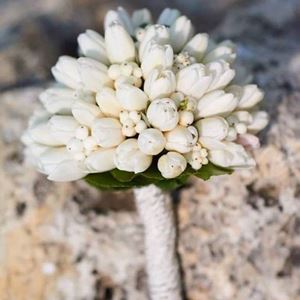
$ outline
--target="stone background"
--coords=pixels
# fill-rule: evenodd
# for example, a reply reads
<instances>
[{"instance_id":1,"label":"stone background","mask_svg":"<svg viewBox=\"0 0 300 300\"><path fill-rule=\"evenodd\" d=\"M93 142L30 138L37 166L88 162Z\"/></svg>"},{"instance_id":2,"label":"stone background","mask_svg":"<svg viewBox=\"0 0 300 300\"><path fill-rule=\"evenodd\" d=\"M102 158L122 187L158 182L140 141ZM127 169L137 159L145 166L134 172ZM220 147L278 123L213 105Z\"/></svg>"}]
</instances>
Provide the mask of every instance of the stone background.
<instances>
[{"instance_id":1,"label":"stone background","mask_svg":"<svg viewBox=\"0 0 300 300\"><path fill-rule=\"evenodd\" d=\"M179 225L179 246L187 300L300 300L300 62L300 0L261 0L253 1L231 0L137 1L65 0L0 0L0 258L0 300L147 300L143 248L143 229L136 213L131 193L101 193L81 182L66 184L51 183L24 163L20 137L30 115L38 103L37 96L51 81L49 69L61 54L76 55L76 35L87 28L100 30L103 17L107 9L120 4L130 9L147 5L157 13L166 6L178 7L192 18L199 31L207 31L218 39L230 38L238 44L239 54L244 64L254 73L254 79L266 92L264 105L271 115L271 125L262 133L263 147L255 154L259 165L254 171L237 172L233 175L215 178L208 182L195 179L187 186L173 193Z\"/></svg>"}]
</instances>

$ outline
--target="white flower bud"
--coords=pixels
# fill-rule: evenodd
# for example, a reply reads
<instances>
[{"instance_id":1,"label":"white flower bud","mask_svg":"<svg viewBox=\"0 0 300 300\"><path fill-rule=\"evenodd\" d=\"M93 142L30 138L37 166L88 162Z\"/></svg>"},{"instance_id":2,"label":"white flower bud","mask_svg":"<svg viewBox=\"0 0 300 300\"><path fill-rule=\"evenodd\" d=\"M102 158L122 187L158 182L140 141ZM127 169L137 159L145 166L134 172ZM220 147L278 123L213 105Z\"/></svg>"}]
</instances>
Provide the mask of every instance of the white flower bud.
<instances>
[{"instance_id":1,"label":"white flower bud","mask_svg":"<svg viewBox=\"0 0 300 300\"><path fill-rule=\"evenodd\" d=\"M138 138L138 145L140 150L144 153L150 155L156 155L160 153L164 149L166 142L166 140L162 132L157 129L151 128L143 130L139 135Z\"/></svg>"},{"instance_id":2,"label":"white flower bud","mask_svg":"<svg viewBox=\"0 0 300 300\"><path fill-rule=\"evenodd\" d=\"M185 170L187 166L187 162L183 155L180 154L176 152L169 152L166 154L161 156L158 161L158 168L164 178L170 179L179 176Z\"/></svg>"},{"instance_id":3,"label":"white flower bud","mask_svg":"<svg viewBox=\"0 0 300 300\"><path fill-rule=\"evenodd\" d=\"M165 8L161 13L158 19L157 23L160 24L165 25L169 27L173 24L180 15L180 14L179 10L175 9Z\"/></svg>"},{"instance_id":4,"label":"white flower bud","mask_svg":"<svg viewBox=\"0 0 300 300\"><path fill-rule=\"evenodd\" d=\"M135 47L134 43L132 39L123 26L118 23L114 22L106 28L105 33L105 43L108 57L111 63L121 63L125 61L135 61Z\"/></svg>"},{"instance_id":5,"label":"white flower bud","mask_svg":"<svg viewBox=\"0 0 300 300\"><path fill-rule=\"evenodd\" d=\"M103 115L98 106L96 105L85 102L86 101L76 100L72 106L72 112L73 116L80 124L88 126L91 126L94 120L97 118L103 117Z\"/></svg>"},{"instance_id":6,"label":"white flower bud","mask_svg":"<svg viewBox=\"0 0 300 300\"><path fill-rule=\"evenodd\" d=\"M151 44L154 42L159 45L163 45L168 44L170 39L170 35L169 31L165 26L155 24L157 25L152 25L147 28L141 43L140 42L139 51L139 58L141 62L144 58L144 55Z\"/></svg>"},{"instance_id":7,"label":"white flower bud","mask_svg":"<svg viewBox=\"0 0 300 300\"><path fill-rule=\"evenodd\" d=\"M179 124L183 126L188 126L192 124L194 120L194 116L192 112L191 111L183 110L185 111L180 111L179 114Z\"/></svg>"},{"instance_id":8,"label":"white flower bud","mask_svg":"<svg viewBox=\"0 0 300 300\"><path fill-rule=\"evenodd\" d=\"M60 56L56 64L51 70L53 75L57 81L63 84L68 87L75 89L79 89L83 87L82 86L80 75L78 68L78 62L75 58L67 56Z\"/></svg>"},{"instance_id":9,"label":"white flower bud","mask_svg":"<svg viewBox=\"0 0 300 300\"><path fill-rule=\"evenodd\" d=\"M48 125L52 136L57 140L64 144L67 144L70 139L75 136L76 130L78 128L79 124L72 116L67 116L53 115L48 122Z\"/></svg>"},{"instance_id":10,"label":"white flower bud","mask_svg":"<svg viewBox=\"0 0 300 300\"><path fill-rule=\"evenodd\" d=\"M224 41L219 44L212 47L204 57L203 62L206 64L215 61L219 60L223 60L229 63L231 63L235 60L236 56L235 49L235 45L230 41Z\"/></svg>"},{"instance_id":11,"label":"white flower bud","mask_svg":"<svg viewBox=\"0 0 300 300\"><path fill-rule=\"evenodd\" d=\"M120 103L117 99L115 90L111 89L113 88L104 87L101 91L96 94L96 101L100 108L100 109L106 116L111 117L119 117L119 115L122 109L122 107Z\"/></svg>"},{"instance_id":12,"label":"white flower bud","mask_svg":"<svg viewBox=\"0 0 300 300\"><path fill-rule=\"evenodd\" d=\"M92 126L91 131L92 129L92 135L96 140L98 144L99 145L104 148L109 148L114 147L120 144L125 138L123 134L122 133L122 128L121 124L117 119L111 118L103 118L95 121Z\"/></svg>"},{"instance_id":13,"label":"white flower bud","mask_svg":"<svg viewBox=\"0 0 300 300\"><path fill-rule=\"evenodd\" d=\"M244 147L235 143L229 142L219 142L222 144L222 148L218 149L213 149L209 151L209 160L213 163L220 166L224 167L233 168L247 168L255 166L255 160L251 157L249 155L245 150Z\"/></svg>"},{"instance_id":14,"label":"white flower bud","mask_svg":"<svg viewBox=\"0 0 300 300\"><path fill-rule=\"evenodd\" d=\"M122 129L122 134L127 137L132 137L136 135L136 132L135 127L131 127L123 126Z\"/></svg>"},{"instance_id":15,"label":"white flower bud","mask_svg":"<svg viewBox=\"0 0 300 300\"><path fill-rule=\"evenodd\" d=\"M235 75L235 71L229 67L231 66L226 62L221 60L219 61L215 61L210 63L206 65L206 71L212 78L212 80L207 91L207 92L210 91L218 89L223 88L233 79Z\"/></svg>"},{"instance_id":16,"label":"white flower bud","mask_svg":"<svg viewBox=\"0 0 300 300\"><path fill-rule=\"evenodd\" d=\"M196 144L198 139L198 135L197 131L195 127L191 126L187 128L182 126L177 126L176 128L172 130L165 133L165 137L167 142L165 148L168 150L173 150L182 153L186 153L192 150L192 149L195 145Z\"/></svg>"},{"instance_id":17,"label":"white flower bud","mask_svg":"<svg viewBox=\"0 0 300 300\"><path fill-rule=\"evenodd\" d=\"M248 124L248 131L250 131L252 133L256 133L260 131L266 127L269 121L269 119L268 114L264 111L260 111L252 113L253 121L249 126Z\"/></svg>"},{"instance_id":18,"label":"white flower bud","mask_svg":"<svg viewBox=\"0 0 300 300\"><path fill-rule=\"evenodd\" d=\"M232 127L230 127L228 131L228 133L226 137L226 141L231 141L231 142L236 140L237 138L237 131Z\"/></svg>"},{"instance_id":19,"label":"white flower bud","mask_svg":"<svg viewBox=\"0 0 300 300\"><path fill-rule=\"evenodd\" d=\"M170 27L170 35L171 43L175 53L178 53L183 47L190 39L193 35L194 31L194 29L190 20L185 16L181 16L176 19L176 20Z\"/></svg>"},{"instance_id":20,"label":"white flower bud","mask_svg":"<svg viewBox=\"0 0 300 300\"><path fill-rule=\"evenodd\" d=\"M85 140L89 135L89 131L88 127L84 126L82 126L82 125L78 127L75 132L75 137L80 140Z\"/></svg>"},{"instance_id":21,"label":"white flower bud","mask_svg":"<svg viewBox=\"0 0 300 300\"><path fill-rule=\"evenodd\" d=\"M245 134L247 132L247 128L246 124L242 123L237 123L233 125L235 126L234 127L238 134Z\"/></svg>"},{"instance_id":22,"label":"white flower bud","mask_svg":"<svg viewBox=\"0 0 300 300\"><path fill-rule=\"evenodd\" d=\"M115 23L119 23L120 24L125 28L128 33L132 35L133 33L133 26L130 17L125 9L121 7L117 7L119 8L115 11L116 10L110 10L106 13L104 21L104 27L106 31L108 27Z\"/></svg>"},{"instance_id":23,"label":"white flower bud","mask_svg":"<svg viewBox=\"0 0 300 300\"><path fill-rule=\"evenodd\" d=\"M119 115L120 122L123 124L125 123L128 118L130 118L129 116L129 112L124 110L122 110Z\"/></svg>"},{"instance_id":24,"label":"white flower bud","mask_svg":"<svg viewBox=\"0 0 300 300\"><path fill-rule=\"evenodd\" d=\"M200 64L193 64L181 70L177 73L177 91L181 92L186 95L194 97L198 99L206 92L211 82L212 78L206 74L206 70L204 65Z\"/></svg>"},{"instance_id":25,"label":"white flower bud","mask_svg":"<svg viewBox=\"0 0 300 300\"><path fill-rule=\"evenodd\" d=\"M147 95L140 89L136 87L132 86L128 84L121 84L118 88L116 92L116 96L123 109L131 111L139 111L143 110L147 107L148 99Z\"/></svg>"},{"instance_id":26,"label":"white flower bud","mask_svg":"<svg viewBox=\"0 0 300 300\"><path fill-rule=\"evenodd\" d=\"M138 143L136 139L127 139L117 147L114 159L115 164L117 168L121 170L130 172L139 173L143 172L148 169L151 164L152 160L152 156L144 154L143 152L139 150Z\"/></svg>"},{"instance_id":27,"label":"white flower bud","mask_svg":"<svg viewBox=\"0 0 300 300\"><path fill-rule=\"evenodd\" d=\"M105 47L104 38L98 33L92 30L86 30L86 32L85 33L81 33L78 37L79 50L84 56L89 57L98 61L99 61L104 64L108 65L109 61L107 56Z\"/></svg>"},{"instance_id":28,"label":"white flower bud","mask_svg":"<svg viewBox=\"0 0 300 300\"><path fill-rule=\"evenodd\" d=\"M60 146L64 144L65 143L62 143L60 139L55 138L51 133L47 122L42 122L33 126L28 129L28 136L33 142L49 146Z\"/></svg>"},{"instance_id":29,"label":"white flower bud","mask_svg":"<svg viewBox=\"0 0 300 300\"><path fill-rule=\"evenodd\" d=\"M116 80L121 76L121 66L118 64L112 64L108 69L108 75L111 79Z\"/></svg>"},{"instance_id":30,"label":"white flower bud","mask_svg":"<svg viewBox=\"0 0 300 300\"><path fill-rule=\"evenodd\" d=\"M137 28L141 26L145 26L147 24L151 24L152 22L152 18L151 13L148 9L144 8L144 9L135 10L132 15L132 22L134 27Z\"/></svg>"},{"instance_id":31,"label":"white flower bud","mask_svg":"<svg viewBox=\"0 0 300 300\"><path fill-rule=\"evenodd\" d=\"M75 153L82 152L84 147L83 144L83 142L76 138L71 138L68 142L66 146L68 151L72 153Z\"/></svg>"},{"instance_id":32,"label":"white flower bud","mask_svg":"<svg viewBox=\"0 0 300 300\"><path fill-rule=\"evenodd\" d=\"M111 148L113 149L101 149L94 151L90 154L88 156L85 161L86 168L87 168L89 172L94 173L110 171L116 167L114 162L115 148Z\"/></svg>"},{"instance_id":33,"label":"white flower bud","mask_svg":"<svg viewBox=\"0 0 300 300\"><path fill-rule=\"evenodd\" d=\"M157 99L158 98L162 98L170 96L170 94L174 92L176 87L176 78L174 74L171 70L165 70L153 69L150 73L148 77L146 79L144 83L144 90L151 100Z\"/></svg>"},{"instance_id":34,"label":"white flower bud","mask_svg":"<svg viewBox=\"0 0 300 300\"><path fill-rule=\"evenodd\" d=\"M215 90L217 91L213 91L206 94L199 100L196 112L195 113L197 118L210 117L210 116L221 115L225 115L229 113L235 109L238 103L237 99L235 98L233 94L229 93L226 93L222 90Z\"/></svg>"},{"instance_id":35,"label":"white flower bud","mask_svg":"<svg viewBox=\"0 0 300 300\"><path fill-rule=\"evenodd\" d=\"M160 45L155 42L151 41L149 47L146 49L142 59L141 67L143 74L144 78L147 78L152 70L156 68L167 69L172 67L173 63L173 50L171 46L169 45Z\"/></svg>"},{"instance_id":36,"label":"white flower bud","mask_svg":"<svg viewBox=\"0 0 300 300\"><path fill-rule=\"evenodd\" d=\"M74 91L70 89L59 87L54 87L44 90L39 96L40 101L42 102L47 111L53 114L70 114L72 105L76 98L74 95Z\"/></svg>"},{"instance_id":37,"label":"white flower bud","mask_svg":"<svg viewBox=\"0 0 300 300\"><path fill-rule=\"evenodd\" d=\"M137 123L140 121L142 116L141 113L140 113L136 111L131 111L129 114L130 119L136 124Z\"/></svg>"},{"instance_id":38,"label":"white flower bud","mask_svg":"<svg viewBox=\"0 0 300 300\"><path fill-rule=\"evenodd\" d=\"M178 123L179 119L179 114L178 114L176 105L174 101L170 99L166 98L162 99L159 99L152 101L147 110L147 117L149 122L152 126L161 130L162 131L168 131L174 129Z\"/></svg>"},{"instance_id":39,"label":"white flower bud","mask_svg":"<svg viewBox=\"0 0 300 300\"><path fill-rule=\"evenodd\" d=\"M209 37L208 34L204 33L201 33L197 34L184 46L183 51L184 53L185 51L189 53L189 55L196 58L197 62L200 62L202 59L208 46Z\"/></svg>"},{"instance_id":40,"label":"white flower bud","mask_svg":"<svg viewBox=\"0 0 300 300\"><path fill-rule=\"evenodd\" d=\"M238 106L236 106L240 109L247 109L251 108L261 101L262 100L264 95L262 91L254 84L248 84L250 85L243 86L243 87L235 85L229 86L226 90L231 93L235 95L235 96L238 100Z\"/></svg>"},{"instance_id":41,"label":"white flower bud","mask_svg":"<svg viewBox=\"0 0 300 300\"><path fill-rule=\"evenodd\" d=\"M260 143L259 139L255 135L249 134L240 134L238 137L236 142L239 144L240 144L246 148L246 149L250 149L250 150L254 149L258 149L260 147Z\"/></svg>"},{"instance_id":42,"label":"white flower bud","mask_svg":"<svg viewBox=\"0 0 300 300\"><path fill-rule=\"evenodd\" d=\"M207 137L219 140L223 140L228 134L229 126L225 119L221 117L211 117L209 118L205 118L200 120L195 123L195 126L197 129L200 137Z\"/></svg>"},{"instance_id":43,"label":"white flower bud","mask_svg":"<svg viewBox=\"0 0 300 300\"><path fill-rule=\"evenodd\" d=\"M135 127L135 131L138 133L140 133L147 128L147 124L142 120L141 120L138 122L137 123Z\"/></svg>"},{"instance_id":44,"label":"white flower bud","mask_svg":"<svg viewBox=\"0 0 300 300\"><path fill-rule=\"evenodd\" d=\"M83 143L85 150L89 152L97 149L98 148L97 141L94 137L90 136L88 136L83 142Z\"/></svg>"}]
</instances>

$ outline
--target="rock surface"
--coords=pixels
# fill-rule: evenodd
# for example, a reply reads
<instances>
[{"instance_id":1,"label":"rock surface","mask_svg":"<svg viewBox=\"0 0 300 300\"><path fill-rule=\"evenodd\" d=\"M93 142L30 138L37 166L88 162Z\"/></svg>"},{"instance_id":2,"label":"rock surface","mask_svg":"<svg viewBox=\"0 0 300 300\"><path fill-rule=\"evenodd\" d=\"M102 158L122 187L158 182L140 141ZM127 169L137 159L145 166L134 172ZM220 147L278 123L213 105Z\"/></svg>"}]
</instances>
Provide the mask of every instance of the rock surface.
<instances>
[{"instance_id":1,"label":"rock surface","mask_svg":"<svg viewBox=\"0 0 300 300\"><path fill-rule=\"evenodd\" d=\"M116 1L68 0L5 0L0 3L1 16L0 23L0 165L0 300L147 300L146 277L144 267L143 240L143 228L136 213L131 193L101 193L81 182L66 184L54 184L25 164L20 137L30 115L38 104L37 95L51 80L49 69L60 54L76 55L76 35L86 28L98 28L106 10L115 5ZM250 1L227 0L205 1L188 0L183 2L178 1L178 7L191 16L198 29L208 31L218 39L231 39L237 43L242 63L253 72L254 79L266 92L264 105L271 115L271 124L262 134L263 146L256 154L258 165L255 170L238 172L231 176L218 177L206 182L194 179L185 187L174 193L179 230L179 248L187 300L300 300L300 73L300 6L298 0L272 0ZM144 6L152 6L156 12L162 8L160 1L144 1ZM118 3L131 9L139 5L138 1L122 1Z\"/></svg>"}]
</instances>

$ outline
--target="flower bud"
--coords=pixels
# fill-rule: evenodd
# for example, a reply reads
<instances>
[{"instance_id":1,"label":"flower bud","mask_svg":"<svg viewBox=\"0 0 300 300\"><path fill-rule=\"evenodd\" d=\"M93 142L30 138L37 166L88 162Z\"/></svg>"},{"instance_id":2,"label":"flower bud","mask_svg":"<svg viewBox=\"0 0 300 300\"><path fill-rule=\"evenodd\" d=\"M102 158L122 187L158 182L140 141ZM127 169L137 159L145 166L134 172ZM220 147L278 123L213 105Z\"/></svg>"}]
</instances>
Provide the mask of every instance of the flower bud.
<instances>
[{"instance_id":1,"label":"flower bud","mask_svg":"<svg viewBox=\"0 0 300 300\"><path fill-rule=\"evenodd\" d=\"M150 155L156 155L160 153L164 148L166 143L166 140L162 132L157 129L150 128L144 130L139 134L138 139L138 145L140 150L144 153Z\"/></svg>"},{"instance_id":2,"label":"flower bud","mask_svg":"<svg viewBox=\"0 0 300 300\"><path fill-rule=\"evenodd\" d=\"M145 121L141 120L138 122L137 123L135 127L135 131L138 133L140 133L147 128L147 123L146 125Z\"/></svg>"},{"instance_id":3,"label":"flower bud","mask_svg":"<svg viewBox=\"0 0 300 300\"><path fill-rule=\"evenodd\" d=\"M244 147L235 143L229 142L220 142L224 146L220 149L213 149L209 151L209 160L213 163L219 166L231 168L245 168L254 167L256 163L254 159L245 151Z\"/></svg>"},{"instance_id":4,"label":"flower bud","mask_svg":"<svg viewBox=\"0 0 300 300\"><path fill-rule=\"evenodd\" d=\"M198 34L197 34L185 45L182 51L184 52L188 52L190 56L195 57L198 63L199 62L202 60L202 59L208 46L208 42L209 38L208 34L204 33L200 33Z\"/></svg>"},{"instance_id":5,"label":"flower bud","mask_svg":"<svg viewBox=\"0 0 300 300\"><path fill-rule=\"evenodd\" d=\"M108 57L111 63L121 63L125 61L135 61L135 47L134 43L132 39L123 26L116 22L114 22L106 28L105 33L105 43Z\"/></svg>"},{"instance_id":6,"label":"flower bud","mask_svg":"<svg viewBox=\"0 0 300 300\"><path fill-rule=\"evenodd\" d=\"M109 62L106 52L104 38L98 33L92 30L86 30L86 32L85 33L81 33L78 37L79 50L84 56L89 57L98 61L108 66Z\"/></svg>"},{"instance_id":7,"label":"flower bud","mask_svg":"<svg viewBox=\"0 0 300 300\"><path fill-rule=\"evenodd\" d=\"M171 70L165 70L153 69L150 73L148 77L146 79L144 83L144 90L151 100L170 96L175 90L176 86L176 78L174 74Z\"/></svg>"},{"instance_id":8,"label":"flower bud","mask_svg":"<svg viewBox=\"0 0 300 300\"><path fill-rule=\"evenodd\" d=\"M53 75L57 81L63 84L68 87L75 89L79 89L83 87L82 86L80 75L78 68L78 62L75 58L67 56L60 56L56 64L51 70Z\"/></svg>"},{"instance_id":9,"label":"flower bud","mask_svg":"<svg viewBox=\"0 0 300 300\"><path fill-rule=\"evenodd\" d=\"M198 99L206 92L211 82L211 77L206 74L205 66L201 64L193 64L181 70L177 74L177 91L181 92L186 95L194 97Z\"/></svg>"},{"instance_id":10,"label":"flower bud","mask_svg":"<svg viewBox=\"0 0 300 300\"><path fill-rule=\"evenodd\" d=\"M194 116L192 112L191 111L183 110L185 111L180 111L179 114L179 124L183 126L188 126L192 124L194 120Z\"/></svg>"},{"instance_id":11,"label":"flower bud","mask_svg":"<svg viewBox=\"0 0 300 300\"><path fill-rule=\"evenodd\" d=\"M210 91L222 88L226 86L233 79L235 75L235 71L229 67L231 66L226 62L221 60L219 61L215 61L207 64L206 67L207 71L206 72L211 75L212 79L212 80L207 91Z\"/></svg>"},{"instance_id":12,"label":"flower bud","mask_svg":"<svg viewBox=\"0 0 300 300\"><path fill-rule=\"evenodd\" d=\"M147 107L148 99L147 95L140 89L131 85L127 84L123 84L119 85L116 92L116 96L123 109L131 111L139 111L143 110Z\"/></svg>"},{"instance_id":13,"label":"flower bud","mask_svg":"<svg viewBox=\"0 0 300 300\"><path fill-rule=\"evenodd\" d=\"M141 67L143 74L144 78L147 78L152 70L156 68L167 69L172 67L173 63L173 50L171 46L169 45L160 45L155 42L151 42L151 43L147 49L146 49L142 59Z\"/></svg>"},{"instance_id":14,"label":"flower bud","mask_svg":"<svg viewBox=\"0 0 300 300\"><path fill-rule=\"evenodd\" d=\"M235 95L235 96L238 100L238 106L236 106L240 109L247 109L251 108L261 101L262 100L264 95L262 91L254 84L248 84L250 85L243 86L243 87L235 85L229 86L226 90L231 93Z\"/></svg>"},{"instance_id":15,"label":"flower bud","mask_svg":"<svg viewBox=\"0 0 300 300\"><path fill-rule=\"evenodd\" d=\"M141 62L144 58L144 55L149 47L153 43L155 43L159 45L163 45L168 44L170 39L170 35L169 31L165 26L155 24L157 25L152 25L147 28L141 43L140 42L139 51L139 58Z\"/></svg>"},{"instance_id":16,"label":"flower bud","mask_svg":"<svg viewBox=\"0 0 300 300\"><path fill-rule=\"evenodd\" d=\"M120 144L125 138L123 134L122 133L122 126L120 122L116 119L112 118L104 118L96 120L95 120L93 124L91 129L92 131L92 135L96 140L99 146L103 147L104 148L109 148L114 147Z\"/></svg>"},{"instance_id":17,"label":"flower bud","mask_svg":"<svg viewBox=\"0 0 300 300\"><path fill-rule=\"evenodd\" d=\"M165 133L166 143L165 149L169 150L173 150L182 153L186 153L192 150L193 146L197 143L198 138L198 134L196 128L192 126L188 127L188 128L181 126L177 126L176 128L172 130Z\"/></svg>"},{"instance_id":18,"label":"flower bud","mask_svg":"<svg viewBox=\"0 0 300 300\"><path fill-rule=\"evenodd\" d=\"M269 119L268 114L264 111L258 111L253 113L252 112L253 122L249 125L248 126L248 131L250 131L252 133L256 133L260 131L266 127L269 121Z\"/></svg>"},{"instance_id":19,"label":"flower bud","mask_svg":"<svg viewBox=\"0 0 300 300\"><path fill-rule=\"evenodd\" d=\"M225 119L221 117L211 117L209 118L205 118L200 120L195 123L195 126L197 129L200 137L207 137L219 140L223 140L227 135L228 134L229 126Z\"/></svg>"},{"instance_id":20,"label":"flower bud","mask_svg":"<svg viewBox=\"0 0 300 300\"><path fill-rule=\"evenodd\" d=\"M158 19L157 23L160 24L170 27L176 20L180 15L180 14L179 10L175 9L165 8L161 13Z\"/></svg>"},{"instance_id":21,"label":"flower bud","mask_svg":"<svg viewBox=\"0 0 300 300\"><path fill-rule=\"evenodd\" d=\"M151 13L148 9L144 8L144 9L135 10L132 15L132 22L134 27L137 28L143 26L143 27L147 24L151 24L152 22L152 18Z\"/></svg>"},{"instance_id":22,"label":"flower bud","mask_svg":"<svg viewBox=\"0 0 300 300\"><path fill-rule=\"evenodd\" d=\"M161 156L158 161L158 168L164 178L170 179L179 176L185 170L187 166L187 162L183 155L180 154L176 152L169 152L166 154Z\"/></svg>"},{"instance_id":23,"label":"flower bud","mask_svg":"<svg viewBox=\"0 0 300 300\"><path fill-rule=\"evenodd\" d=\"M117 99L115 90L111 89L113 88L104 87L101 91L96 94L96 101L99 106L101 110L106 116L111 117L119 117L119 115L122 109L122 107L120 103Z\"/></svg>"},{"instance_id":24,"label":"flower bud","mask_svg":"<svg viewBox=\"0 0 300 300\"><path fill-rule=\"evenodd\" d=\"M54 114L58 113L59 114L70 114L72 105L76 98L74 95L74 91L70 89L59 87L54 87L44 90L39 96L40 101L41 101L48 112Z\"/></svg>"},{"instance_id":25,"label":"flower bud","mask_svg":"<svg viewBox=\"0 0 300 300\"><path fill-rule=\"evenodd\" d=\"M152 156L144 154L143 152L139 150L138 143L136 139L127 139L117 147L114 159L115 164L118 169L129 172L139 173L143 172L148 169L151 164L152 160Z\"/></svg>"},{"instance_id":26,"label":"flower bud","mask_svg":"<svg viewBox=\"0 0 300 300\"><path fill-rule=\"evenodd\" d=\"M194 31L194 29L190 20L185 16L181 16L176 19L176 20L170 27L170 35L171 43L175 53L178 53L189 40L193 35Z\"/></svg>"},{"instance_id":27,"label":"flower bud","mask_svg":"<svg viewBox=\"0 0 300 300\"><path fill-rule=\"evenodd\" d=\"M90 154L88 156L85 161L86 166L89 172L93 173L104 172L109 171L115 168L114 159L115 152L115 148L110 148L112 149L101 149L94 151Z\"/></svg>"},{"instance_id":28,"label":"flower bud","mask_svg":"<svg viewBox=\"0 0 300 300\"><path fill-rule=\"evenodd\" d=\"M252 149L257 149L260 147L260 143L259 139L255 135L249 134L240 134L237 139L236 141L237 143L242 145L243 146L247 149L254 150Z\"/></svg>"},{"instance_id":29,"label":"flower bud","mask_svg":"<svg viewBox=\"0 0 300 300\"><path fill-rule=\"evenodd\" d=\"M97 118L103 117L103 115L98 106L90 103L84 102L86 101L76 100L72 106L72 112L73 116L80 124L88 126L91 126L94 120Z\"/></svg>"},{"instance_id":30,"label":"flower bud","mask_svg":"<svg viewBox=\"0 0 300 300\"><path fill-rule=\"evenodd\" d=\"M221 115L225 115L229 113L235 109L237 105L238 102L234 95L230 93L226 93L222 90L215 90L217 91L213 91L206 94L199 100L197 108L195 113L197 118L210 117L210 116Z\"/></svg>"},{"instance_id":31,"label":"flower bud","mask_svg":"<svg viewBox=\"0 0 300 300\"><path fill-rule=\"evenodd\" d=\"M164 99L159 99L152 101L147 110L147 117L149 122L152 126L161 130L162 131L168 131L174 129L178 123L179 119L179 116L175 102L173 100L166 98L162 98Z\"/></svg>"},{"instance_id":32,"label":"flower bud","mask_svg":"<svg viewBox=\"0 0 300 300\"><path fill-rule=\"evenodd\" d=\"M231 63L235 60L236 56L235 49L235 45L230 41L224 41L219 44L212 47L204 57L203 62L206 64L215 61L219 60L223 60L229 63Z\"/></svg>"}]
</instances>

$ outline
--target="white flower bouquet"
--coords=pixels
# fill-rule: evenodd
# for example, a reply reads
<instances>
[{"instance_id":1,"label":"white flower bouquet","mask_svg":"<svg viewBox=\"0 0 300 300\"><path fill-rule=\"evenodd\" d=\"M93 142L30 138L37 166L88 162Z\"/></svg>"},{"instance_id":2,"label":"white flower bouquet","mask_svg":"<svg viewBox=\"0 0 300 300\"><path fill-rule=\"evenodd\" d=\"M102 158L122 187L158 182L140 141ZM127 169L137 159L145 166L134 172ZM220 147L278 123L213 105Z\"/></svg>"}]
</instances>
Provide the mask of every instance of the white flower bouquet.
<instances>
[{"instance_id":1,"label":"white flower bouquet","mask_svg":"<svg viewBox=\"0 0 300 300\"><path fill-rule=\"evenodd\" d=\"M173 188L184 183L192 174L206 180L213 175L229 173L234 169L253 167L255 162L251 155L251 150L260 146L256 134L268 124L268 115L257 108L264 94L253 84L240 85L235 82L236 68L234 62L236 57L235 46L229 41L215 42L205 33L195 34L191 21L175 9L165 9L153 25L151 13L147 9L135 10L131 16L122 8L107 13L104 24L105 30L104 37L90 29L78 36L80 58L61 56L52 71L57 83L39 95L44 108L35 112L23 137L28 159L52 181L72 181L85 177L89 183L103 189L123 189L148 185L153 183L162 188Z\"/></svg>"}]
</instances>

